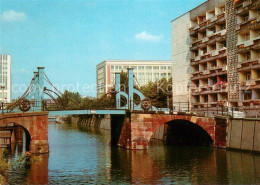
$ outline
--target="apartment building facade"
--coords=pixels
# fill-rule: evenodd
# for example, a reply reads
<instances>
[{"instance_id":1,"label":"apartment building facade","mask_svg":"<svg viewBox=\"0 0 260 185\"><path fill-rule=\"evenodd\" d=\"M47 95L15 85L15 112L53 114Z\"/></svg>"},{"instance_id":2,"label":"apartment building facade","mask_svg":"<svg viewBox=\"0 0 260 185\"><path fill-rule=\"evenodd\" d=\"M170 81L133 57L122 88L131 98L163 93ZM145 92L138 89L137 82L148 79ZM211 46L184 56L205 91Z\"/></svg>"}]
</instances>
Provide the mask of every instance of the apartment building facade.
<instances>
[{"instance_id":1,"label":"apartment building facade","mask_svg":"<svg viewBox=\"0 0 260 185\"><path fill-rule=\"evenodd\" d=\"M193 109L198 109L207 107L214 111L219 106L252 106L257 105L260 101L260 86L258 86L258 79L260 79L259 51L260 29L259 14L260 9L259 0L209 0L183 15L172 21L172 42L173 66L179 66L173 69L173 86L180 81L187 86L186 92L182 92L186 100L190 102ZM180 94L173 92L173 101L179 100ZM179 33L180 28L185 28L185 32ZM177 47L179 44L184 52L179 51ZM179 76L178 67L183 73ZM185 57L182 57L183 53L185 53Z\"/></svg>"},{"instance_id":2,"label":"apartment building facade","mask_svg":"<svg viewBox=\"0 0 260 185\"><path fill-rule=\"evenodd\" d=\"M7 54L1 54L0 57L0 101L3 102L10 102L11 100L11 55Z\"/></svg>"},{"instance_id":3,"label":"apartment building facade","mask_svg":"<svg viewBox=\"0 0 260 185\"><path fill-rule=\"evenodd\" d=\"M135 70L133 70L137 85L141 86L146 85L149 81L153 81L153 82L160 79L165 78L168 80L171 78L172 70L172 61L159 61L131 60L105 60L96 66L97 82L97 97L101 97L104 93L109 93L111 89L115 82L115 73L120 72L122 71L127 72L127 68L132 68Z\"/></svg>"}]
</instances>

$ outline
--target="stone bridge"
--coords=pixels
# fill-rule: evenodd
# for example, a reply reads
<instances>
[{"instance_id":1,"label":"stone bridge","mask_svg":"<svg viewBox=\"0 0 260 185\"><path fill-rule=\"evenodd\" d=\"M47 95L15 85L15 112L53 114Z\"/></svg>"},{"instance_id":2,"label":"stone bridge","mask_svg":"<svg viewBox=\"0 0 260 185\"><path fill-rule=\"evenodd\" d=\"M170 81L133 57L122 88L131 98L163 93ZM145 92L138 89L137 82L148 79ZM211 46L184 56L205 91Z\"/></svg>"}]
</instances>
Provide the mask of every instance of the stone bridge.
<instances>
[{"instance_id":1,"label":"stone bridge","mask_svg":"<svg viewBox=\"0 0 260 185\"><path fill-rule=\"evenodd\" d=\"M116 145L130 149L148 149L148 144L152 136L160 126L165 125L166 129L172 125L188 125L187 128L192 127L198 127L194 130L191 130L190 133L195 132L199 129L202 134L209 136L207 137L211 139L210 145L217 147L226 147L226 129L227 125L226 120L208 117L201 117L194 115L189 115L185 114L181 115L158 114L131 112L125 116L113 115L111 117L111 144ZM181 131L181 129L178 130Z\"/></svg>"},{"instance_id":2,"label":"stone bridge","mask_svg":"<svg viewBox=\"0 0 260 185\"><path fill-rule=\"evenodd\" d=\"M39 154L43 153L47 153L49 152L48 139L48 112L30 112L26 113L10 113L2 115L0 115L0 131L3 130L9 130L13 131L17 127L21 127L24 129L26 136L26 147L27 151L31 151L30 152Z\"/></svg>"}]
</instances>

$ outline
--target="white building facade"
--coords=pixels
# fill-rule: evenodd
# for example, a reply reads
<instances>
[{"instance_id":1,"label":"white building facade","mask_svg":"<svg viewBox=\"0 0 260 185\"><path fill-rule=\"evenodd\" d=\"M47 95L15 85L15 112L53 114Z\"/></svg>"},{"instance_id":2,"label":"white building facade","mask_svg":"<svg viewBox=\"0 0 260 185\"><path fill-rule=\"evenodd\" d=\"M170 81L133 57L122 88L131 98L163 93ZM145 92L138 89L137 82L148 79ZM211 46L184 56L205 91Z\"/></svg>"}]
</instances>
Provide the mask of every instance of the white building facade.
<instances>
[{"instance_id":1,"label":"white building facade","mask_svg":"<svg viewBox=\"0 0 260 185\"><path fill-rule=\"evenodd\" d=\"M142 60L138 61L134 60L105 60L96 66L97 82L97 97L101 97L103 94L108 93L111 89L115 82L115 73L120 72L122 71L127 72L127 68L133 68L134 75L138 83L138 85L142 86L147 84L150 81L154 82L160 79L164 78L168 80L172 77L172 61L150 61Z\"/></svg>"},{"instance_id":2,"label":"white building facade","mask_svg":"<svg viewBox=\"0 0 260 185\"><path fill-rule=\"evenodd\" d=\"M1 54L0 57L0 101L6 102L10 102L11 100L11 65L11 55L7 54Z\"/></svg>"}]
</instances>

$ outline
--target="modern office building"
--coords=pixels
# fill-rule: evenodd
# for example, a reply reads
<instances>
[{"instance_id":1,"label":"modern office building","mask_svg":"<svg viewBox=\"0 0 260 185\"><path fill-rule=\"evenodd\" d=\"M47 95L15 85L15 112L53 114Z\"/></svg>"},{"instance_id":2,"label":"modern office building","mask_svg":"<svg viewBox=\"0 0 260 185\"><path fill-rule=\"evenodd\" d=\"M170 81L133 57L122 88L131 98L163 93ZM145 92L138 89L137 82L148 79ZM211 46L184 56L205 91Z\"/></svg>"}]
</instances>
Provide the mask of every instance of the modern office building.
<instances>
[{"instance_id":1,"label":"modern office building","mask_svg":"<svg viewBox=\"0 0 260 185\"><path fill-rule=\"evenodd\" d=\"M1 54L0 57L0 101L9 102L11 101L11 56L8 54Z\"/></svg>"},{"instance_id":2,"label":"modern office building","mask_svg":"<svg viewBox=\"0 0 260 185\"><path fill-rule=\"evenodd\" d=\"M190 101L192 108L196 109L208 107L214 110L220 106L245 106L252 107L255 105L260 105L260 31L260 0L209 0L204 3L175 19L171 22L172 30L173 77L173 86L183 85L182 89L178 88L173 88L173 101L178 101L183 100Z\"/></svg>"},{"instance_id":3,"label":"modern office building","mask_svg":"<svg viewBox=\"0 0 260 185\"><path fill-rule=\"evenodd\" d=\"M116 72L120 72L122 71L127 72L127 68L133 68L134 75L137 81L137 85L141 86L146 84L150 81L155 81L164 78L166 78L168 81L171 77L172 65L172 61L148 61L142 60L138 61L134 60L105 60L96 66L97 82L97 97L99 97L106 93L108 93L115 82L115 74Z\"/></svg>"}]
</instances>

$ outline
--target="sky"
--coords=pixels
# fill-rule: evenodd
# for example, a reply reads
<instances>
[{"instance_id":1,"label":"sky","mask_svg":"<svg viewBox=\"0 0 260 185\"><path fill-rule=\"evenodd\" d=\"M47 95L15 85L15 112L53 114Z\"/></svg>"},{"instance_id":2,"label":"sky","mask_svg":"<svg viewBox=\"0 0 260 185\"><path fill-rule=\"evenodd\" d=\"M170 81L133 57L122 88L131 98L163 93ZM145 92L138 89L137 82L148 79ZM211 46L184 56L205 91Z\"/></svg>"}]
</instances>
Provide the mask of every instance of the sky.
<instances>
[{"instance_id":1,"label":"sky","mask_svg":"<svg viewBox=\"0 0 260 185\"><path fill-rule=\"evenodd\" d=\"M96 96L95 86L96 82L96 65L101 62L108 59L141 60L171 60L171 21L177 17L206 1L204 0L97 0L93 1L89 0L0 0L0 54L10 54L12 58L12 82L13 88L12 99L22 95L23 87L29 84L37 67L45 67L45 73L56 87L62 90L67 89L71 91L79 91L81 95Z\"/></svg>"}]
</instances>

